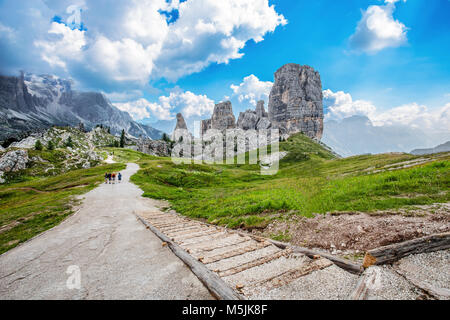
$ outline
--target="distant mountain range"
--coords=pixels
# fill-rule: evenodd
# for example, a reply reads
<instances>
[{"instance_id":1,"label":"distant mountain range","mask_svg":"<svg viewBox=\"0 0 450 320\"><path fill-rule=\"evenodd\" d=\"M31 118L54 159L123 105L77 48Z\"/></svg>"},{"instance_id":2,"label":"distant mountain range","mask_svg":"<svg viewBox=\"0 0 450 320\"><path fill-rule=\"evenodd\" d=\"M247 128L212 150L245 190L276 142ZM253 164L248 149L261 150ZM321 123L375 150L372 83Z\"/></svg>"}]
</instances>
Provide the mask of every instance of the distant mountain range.
<instances>
[{"instance_id":1,"label":"distant mountain range","mask_svg":"<svg viewBox=\"0 0 450 320\"><path fill-rule=\"evenodd\" d=\"M73 90L71 81L61 79L51 75L44 75L22 74L18 77L0 76L0 142L10 137L19 136L24 132L45 129L54 125L63 126L75 126L82 122L88 130L98 125L110 127L112 134L120 134L123 128L131 136L138 137L142 135L155 139L161 138L163 132L146 125L135 122L128 113L120 110L114 106L110 102L102 93L94 92L81 92Z\"/></svg>"},{"instance_id":2,"label":"distant mountain range","mask_svg":"<svg viewBox=\"0 0 450 320\"><path fill-rule=\"evenodd\" d=\"M324 123L324 133L322 141L339 154L345 157L361 154L372 154L392 152L408 152L420 146L426 147L436 145L436 137L416 128L398 125L384 126L374 126L370 119L364 116L353 116L339 121L330 120Z\"/></svg>"},{"instance_id":3,"label":"distant mountain range","mask_svg":"<svg viewBox=\"0 0 450 320\"><path fill-rule=\"evenodd\" d=\"M437 153L446 152L450 152L450 141L447 141L447 142L438 146L434 148L424 149L416 149L410 152L411 154L418 155L432 154Z\"/></svg>"}]
</instances>

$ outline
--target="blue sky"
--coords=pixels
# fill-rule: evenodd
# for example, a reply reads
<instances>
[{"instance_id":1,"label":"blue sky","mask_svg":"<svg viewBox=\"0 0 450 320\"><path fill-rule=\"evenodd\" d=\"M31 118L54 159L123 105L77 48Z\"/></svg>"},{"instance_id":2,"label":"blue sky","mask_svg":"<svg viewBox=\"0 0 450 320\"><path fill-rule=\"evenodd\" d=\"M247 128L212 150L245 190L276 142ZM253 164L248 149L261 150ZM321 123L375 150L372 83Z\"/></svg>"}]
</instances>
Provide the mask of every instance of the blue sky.
<instances>
[{"instance_id":1,"label":"blue sky","mask_svg":"<svg viewBox=\"0 0 450 320\"><path fill-rule=\"evenodd\" d=\"M49 73L73 79L78 90L102 90L118 107L129 112L137 120L151 123L161 120L172 120L177 112L183 112L188 121L209 117L215 102L230 98L236 115L247 108L253 108L257 99L267 100L274 72L284 64L291 62L310 65L320 72L324 90L327 119L339 119L358 114L367 116L377 125L399 124L419 127L440 125L445 130L450 130L450 25L450 0L313 0L285 1L249 0L190 0L186 1L146 0L91 1L83 0L0 0L0 69L1 73L16 74L19 69L35 73Z\"/></svg>"}]
</instances>

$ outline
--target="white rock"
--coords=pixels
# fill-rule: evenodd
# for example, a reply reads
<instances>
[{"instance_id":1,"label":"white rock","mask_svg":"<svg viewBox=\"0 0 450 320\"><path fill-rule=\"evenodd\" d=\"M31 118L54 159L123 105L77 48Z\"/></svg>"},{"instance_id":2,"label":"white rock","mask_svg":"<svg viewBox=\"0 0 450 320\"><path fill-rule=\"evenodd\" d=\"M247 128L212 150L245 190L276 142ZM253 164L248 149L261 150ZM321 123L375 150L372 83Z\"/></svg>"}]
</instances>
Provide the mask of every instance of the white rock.
<instances>
[{"instance_id":1,"label":"white rock","mask_svg":"<svg viewBox=\"0 0 450 320\"><path fill-rule=\"evenodd\" d=\"M13 150L15 151L10 151L3 155L0 159L0 171L5 172L14 172L25 169L27 164L29 161L28 155L27 151L23 150Z\"/></svg>"}]
</instances>

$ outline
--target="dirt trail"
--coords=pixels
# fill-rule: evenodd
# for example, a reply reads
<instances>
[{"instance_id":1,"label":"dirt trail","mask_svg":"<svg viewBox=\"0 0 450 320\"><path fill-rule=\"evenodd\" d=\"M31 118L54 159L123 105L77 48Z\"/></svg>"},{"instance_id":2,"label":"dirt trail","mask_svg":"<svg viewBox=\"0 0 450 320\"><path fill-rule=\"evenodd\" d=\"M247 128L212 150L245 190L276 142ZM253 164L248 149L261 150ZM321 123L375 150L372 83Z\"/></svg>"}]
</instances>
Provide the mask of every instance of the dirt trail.
<instances>
[{"instance_id":1,"label":"dirt trail","mask_svg":"<svg viewBox=\"0 0 450 320\"><path fill-rule=\"evenodd\" d=\"M141 197L142 191L128 180L139 168L136 164L128 164L127 169L122 172L124 179L121 184L103 184L85 195L83 203L78 212L56 227L12 250L0 256L0 299L212 299L211 295L192 273L167 247L163 247L160 240L143 226L132 213L136 210L151 209L157 211L148 200ZM81 289L69 289L66 284L69 278L74 279L78 269L81 273ZM66 273L69 267L72 274Z\"/></svg>"}]
</instances>

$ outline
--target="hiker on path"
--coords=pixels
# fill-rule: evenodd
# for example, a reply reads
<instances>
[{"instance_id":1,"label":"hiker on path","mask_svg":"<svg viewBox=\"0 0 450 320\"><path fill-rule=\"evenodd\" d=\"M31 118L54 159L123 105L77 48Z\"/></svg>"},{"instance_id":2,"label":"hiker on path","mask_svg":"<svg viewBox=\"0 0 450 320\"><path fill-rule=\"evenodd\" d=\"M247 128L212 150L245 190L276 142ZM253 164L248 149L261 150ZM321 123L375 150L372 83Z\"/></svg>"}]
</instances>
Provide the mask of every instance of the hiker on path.
<instances>
[{"instance_id":1,"label":"hiker on path","mask_svg":"<svg viewBox=\"0 0 450 320\"><path fill-rule=\"evenodd\" d=\"M109 183L108 182L108 173L105 173L105 177L104 175L105 180L105 184Z\"/></svg>"},{"instance_id":2,"label":"hiker on path","mask_svg":"<svg viewBox=\"0 0 450 320\"><path fill-rule=\"evenodd\" d=\"M118 176L118 182L121 183L122 177L122 175L119 171Z\"/></svg>"},{"instance_id":3,"label":"hiker on path","mask_svg":"<svg viewBox=\"0 0 450 320\"><path fill-rule=\"evenodd\" d=\"M112 176L111 173L108 173L108 179L110 185L111 183Z\"/></svg>"},{"instance_id":4,"label":"hiker on path","mask_svg":"<svg viewBox=\"0 0 450 320\"><path fill-rule=\"evenodd\" d=\"M112 173L113 184L115 184L116 174L117 173Z\"/></svg>"}]
</instances>

